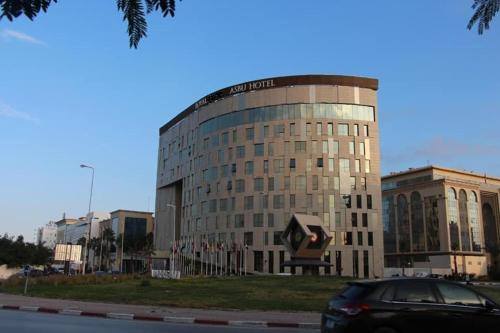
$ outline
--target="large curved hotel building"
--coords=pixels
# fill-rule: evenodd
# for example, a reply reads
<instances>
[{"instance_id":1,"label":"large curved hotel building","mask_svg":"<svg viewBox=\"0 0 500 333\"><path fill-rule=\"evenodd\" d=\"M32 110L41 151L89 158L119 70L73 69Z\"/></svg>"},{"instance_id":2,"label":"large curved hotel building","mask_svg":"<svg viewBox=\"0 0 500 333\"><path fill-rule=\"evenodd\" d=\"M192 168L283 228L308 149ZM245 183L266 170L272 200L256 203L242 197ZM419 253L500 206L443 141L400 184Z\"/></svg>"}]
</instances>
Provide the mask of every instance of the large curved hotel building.
<instances>
[{"instance_id":1,"label":"large curved hotel building","mask_svg":"<svg viewBox=\"0 0 500 333\"><path fill-rule=\"evenodd\" d=\"M290 258L279 238L293 213L318 215L333 237L322 259L330 263L332 267L320 268L320 274L367 277L382 276L383 266L379 137L377 106L378 80L369 78L328 75L304 75L270 78L242 83L219 90L204 97L180 113L160 129L158 165L155 240L157 252L168 256L175 233L175 239L198 243L204 240L229 244L244 244L249 248L245 253L248 273L271 273L290 272L290 268L282 265ZM291 273L301 274L300 267Z\"/></svg>"}]
</instances>

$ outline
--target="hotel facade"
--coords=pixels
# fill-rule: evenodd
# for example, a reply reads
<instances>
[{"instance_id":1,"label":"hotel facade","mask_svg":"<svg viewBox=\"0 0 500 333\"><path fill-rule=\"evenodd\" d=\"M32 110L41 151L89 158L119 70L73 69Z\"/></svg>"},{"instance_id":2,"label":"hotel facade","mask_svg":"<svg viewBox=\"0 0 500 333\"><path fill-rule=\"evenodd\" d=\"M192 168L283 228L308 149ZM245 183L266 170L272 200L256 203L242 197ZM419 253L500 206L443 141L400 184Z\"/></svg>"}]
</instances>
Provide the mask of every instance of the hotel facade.
<instances>
[{"instance_id":1,"label":"hotel facade","mask_svg":"<svg viewBox=\"0 0 500 333\"><path fill-rule=\"evenodd\" d=\"M158 159L155 218L155 246L158 256L168 258L171 254L173 241L194 244L195 252L200 250L202 242L225 244L226 251L233 244L243 244L247 249L244 260L249 273L273 274L291 271L282 264L290 258L281 242L280 236L293 213L317 215L333 237L322 259L332 266L320 269L320 274L366 277L383 276L383 254L379 136L377 100L378 80L369 78L331 75L304 75L271 78L242 83L219 90L200 99L160 128ZM291 273L302 274L299 268ZM197 261L202 259L197 252Z\"/></svg>"},{"instance_id":2,"label":"hotel facade","mask_svg":"<svg viewBox=\"0 0 500 333\"><path fill-rule=\"evenodd\" d=\"M409 268L433 271L438 274L473 274L477 276L484 276L499 269L498 258L491 254L500 246L500 200L500 178L471 172L435 166L420 167L382 177L385 266L387 271L393 268Z\"/></svg>"}]
</instances>

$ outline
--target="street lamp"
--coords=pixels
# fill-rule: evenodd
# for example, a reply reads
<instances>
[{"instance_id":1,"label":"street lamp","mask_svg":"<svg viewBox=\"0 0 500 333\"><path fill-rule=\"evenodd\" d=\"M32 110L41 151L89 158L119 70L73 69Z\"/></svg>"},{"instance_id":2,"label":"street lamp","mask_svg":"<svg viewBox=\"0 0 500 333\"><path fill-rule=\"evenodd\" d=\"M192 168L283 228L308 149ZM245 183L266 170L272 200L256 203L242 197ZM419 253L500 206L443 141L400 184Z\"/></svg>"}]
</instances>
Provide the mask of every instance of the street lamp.
<instances>
[{"instance_id":1,"label":"street lamp","mask_svg":"<svg viewBox=\"0 0 500 333\"><path fill-rule=\"evenodd\" d=\"M173 234L172 253L175 247L176 231L176 220L175 222L176 216L176 206L172 204L168 204L165 206L172 208L173 208L173 217L174 215L173 222ZM175 254L173 252L172 258L172 264L171 271L175 272L174 267L175 269Z\"/></svg>"},{"instance_id":2,"label":"street lamp","mask_svg":"<svg viewBox=\"0 0 500 333\"><path fill-rule=\"evenodd\" d=\"M91 166L83 164L80 165L81 168L87 168L91 169L92 173L91 179L90 196L88 208L88 214L86 215L90 216L92 199L93 190L94 176L94 168ZM86 271L86 266L88 259L88 250L87 252L88 240L90 239L91 235L92 220L91 218L89 226L88 237L85 238L85 251L83 267L83 275L85 275Z\"/></svg>"}]
</instances>

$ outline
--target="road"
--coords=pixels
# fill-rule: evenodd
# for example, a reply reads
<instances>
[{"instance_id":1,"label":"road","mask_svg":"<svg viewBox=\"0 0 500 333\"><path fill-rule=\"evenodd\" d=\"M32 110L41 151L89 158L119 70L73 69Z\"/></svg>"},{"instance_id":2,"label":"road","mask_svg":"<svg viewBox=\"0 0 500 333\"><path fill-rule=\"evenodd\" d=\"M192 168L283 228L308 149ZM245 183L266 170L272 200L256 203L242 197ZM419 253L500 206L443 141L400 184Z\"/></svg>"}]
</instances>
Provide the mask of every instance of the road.
<instances>
[{"instance_id":1,"label":"road","mask_svg":"<svg viewBox=\"0 0 500 333\"><path fill-rule=\"evenodd\" d=\"M287 332L298 333L307 333L318 332L313 330L278 328L247 328L210 325L175 324L160 322L135 321L97 318L72 316L4 310L0 310L0 332L13 333L108 333L116 332L125 333L191 333L195 332L212 333L234 333L238 332L247 333L283 333Z\"/></svg>"}]
</instances>

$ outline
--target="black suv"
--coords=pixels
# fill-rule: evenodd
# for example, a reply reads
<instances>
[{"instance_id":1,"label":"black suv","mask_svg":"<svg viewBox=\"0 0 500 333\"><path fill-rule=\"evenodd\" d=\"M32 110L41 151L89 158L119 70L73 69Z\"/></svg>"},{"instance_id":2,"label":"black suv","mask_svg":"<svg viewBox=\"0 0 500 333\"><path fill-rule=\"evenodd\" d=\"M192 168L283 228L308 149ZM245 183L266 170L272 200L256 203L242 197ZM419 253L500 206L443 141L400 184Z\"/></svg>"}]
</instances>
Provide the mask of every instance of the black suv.
<instances>
[{"instance_id":1,"label":"black suv","mask_svg":"<svg viewBox=\"0 0 500 333\"><path fill-rule=\"evenodd\" d=\"M465 285L440 279L412 278L393 279L352 282L338 295L331 300L322 315L321 326L321 333L411 333L415 332L424 333L444 332L455 333L465 332L470 333L487 333L500 332L500 307L490 299Z\"/></svg>"}]
</instances>

